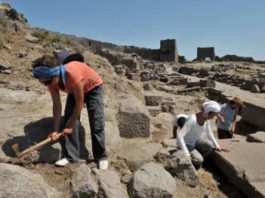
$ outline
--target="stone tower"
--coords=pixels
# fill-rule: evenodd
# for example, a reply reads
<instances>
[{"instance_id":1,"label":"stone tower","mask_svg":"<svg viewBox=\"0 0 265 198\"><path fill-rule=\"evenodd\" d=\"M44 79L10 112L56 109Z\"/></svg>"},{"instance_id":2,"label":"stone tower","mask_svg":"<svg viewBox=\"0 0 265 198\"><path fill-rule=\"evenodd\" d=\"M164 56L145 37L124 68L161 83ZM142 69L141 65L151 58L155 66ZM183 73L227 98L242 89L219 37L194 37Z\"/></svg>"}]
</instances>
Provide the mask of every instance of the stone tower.
<instances>
[{"instance_id":1,"label":"stone tower","mask_svg":"<svg viewBox=\"0 0 265 198\"><path fill-rule=\"evenodd\" d=\"M178 61L178 53L177 49L176 40L174 39L168 39L166 40L161 40L160 43L160 61L179 62Z\"/></svg>"},{"instance_id":2,"label":"stone tower","mask_svg":"<svg viewBox=\"0 0 265 198\"><path fill-rule=\"evenodd\" d=\"M204 59L209 58L212 60L210 61L215 61L215 52L214 47L208 47L202 48L198 47L197 50L197 60L206 60Z\"/></svg>"}]
</instances>

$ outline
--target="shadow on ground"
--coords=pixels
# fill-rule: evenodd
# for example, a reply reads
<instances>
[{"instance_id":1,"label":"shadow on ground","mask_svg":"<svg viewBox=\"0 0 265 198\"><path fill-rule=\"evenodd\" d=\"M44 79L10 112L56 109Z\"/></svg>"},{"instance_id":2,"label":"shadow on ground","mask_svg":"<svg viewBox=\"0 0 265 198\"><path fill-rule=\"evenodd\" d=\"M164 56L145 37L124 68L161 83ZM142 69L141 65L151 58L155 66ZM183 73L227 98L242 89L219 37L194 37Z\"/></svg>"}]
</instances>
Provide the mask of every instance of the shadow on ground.
<instances>
[{"instance_id":1,"label":"shadow on ground","mask_svg":"<svg viewBox=\"0 0 265 198\"><path fill-rule=\"evenodd\" d=\"M4 152L6 156L12 157L16 157L15 153L14 152L11 147L11 145L16 144L20 145L19 146L19 150L22 151L28 148L33 145L38 143L42 141L48 137L48 134L52 132L52 118L51 117L47 118L44 118L37 121L31 122L24 126L24 130L25 136L18 136L8 140L3 144L2 149ZM61 147L58 142L53 142L43 146L40 150L39 148L38 154L39 156L37 162L48 163L52 163L59 159L61 150ZM80 152L80 158L83 159L87 160L88 158L88 152L85 145L85 133L84 128L81 124L80 127L80 141L81 145Z\"/></svg>"},{"instance_id":2,"label":"shadow on ground","mask_svg":"<svg viewBox=\"0 0 265 198\"><path fill-rule=\"evenodd\" d=\"M203 164L202 168L206 171L211 173L212 174L214 179L217 181L218 185L218 187L227 197L232 198L247 198L247 196L236 187L232 184L230 183L228 178L224 175L220 169L214 165L210 158L207 158Z\"/></svg>"},{"instance_id":3,"label":"shadow on ground","mask_svg":"<svg viewBox=\"0 0 265 198\"><path fill-rule=\"evenodd\" d=\"M258 128L260 127L258 127L247 122L241 119L241 120L237 122L236 127L236 131L235 129L236 134L244 135L245 136L249 134L255 133L260 130L262 130Z\"/></svg>"}]
</instances>

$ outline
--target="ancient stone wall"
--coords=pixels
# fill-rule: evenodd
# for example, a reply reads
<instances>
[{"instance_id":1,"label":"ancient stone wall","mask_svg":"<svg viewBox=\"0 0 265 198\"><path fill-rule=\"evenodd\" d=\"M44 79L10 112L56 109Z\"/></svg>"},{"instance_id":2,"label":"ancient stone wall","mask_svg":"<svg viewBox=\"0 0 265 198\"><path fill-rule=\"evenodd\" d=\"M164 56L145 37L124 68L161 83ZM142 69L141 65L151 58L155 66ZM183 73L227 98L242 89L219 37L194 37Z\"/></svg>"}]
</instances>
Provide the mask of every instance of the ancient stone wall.
<instances>
[{"instance_id":1,"label":"ancient stone wall","mask_svg":"<svg viewBox=\"0 0 265 198\"><path fill-rule=\"evenodd\" d=\"M141 56L142 58L150 60L160 61L160 50L158 49L139 48L138 47L130 46L125 46L124 48L124 52L127 53L135 53Z\"/></svg>"},{"instance_id":2,"label":"ancient stone wall","mask_svg":"<svg viewBox=\"0 0 265 198\"><path fill-rule=\"evenodd\" d=\"M160 43L160 49L138 48L140 47L130 46L121 46L109 43L103 42L98 41L90 39L82 38L83 39L79 39L79 43L84 46L91 49L93 51L98 52L96 53L101 53L102 49L108 49L119 52L130 53L135 53L139 55L143 58L145 59L157 61L161 61L178 62L179 58L176 44L176 40L174 39L161 40Z\"/></svg>"},{"instance_id":3,"label":"ancient stone wall","mask_svg":"<svg viewBox=\"0 0 265 198\"><path fill-rule=\"evenodd\" d=\"M198 47L197 50L197 60L205 60L206 58L210 58L212 62L213 61L215 60L215 54L214 47L210 47L202 48Z\"/></svg>"}]
</instances>

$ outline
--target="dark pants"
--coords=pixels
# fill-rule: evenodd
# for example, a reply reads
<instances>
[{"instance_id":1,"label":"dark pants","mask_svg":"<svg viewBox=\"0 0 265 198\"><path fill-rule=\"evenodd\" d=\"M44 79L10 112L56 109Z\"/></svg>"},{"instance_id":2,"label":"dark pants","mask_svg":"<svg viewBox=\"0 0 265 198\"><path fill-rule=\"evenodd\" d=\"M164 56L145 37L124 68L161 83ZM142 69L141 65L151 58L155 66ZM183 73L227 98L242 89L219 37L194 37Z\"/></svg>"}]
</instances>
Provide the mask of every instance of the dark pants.
<instances>
[{"instance_id":1,"label":"dark pants","mask_svg":"<svg viewBox=\"0 0 265 198\"><path fill-rule=\"evenodd\" d=\"M187 145L187 147L189 151L191 156L191 160L193 164L196 169L200 168L205 158L213 152L214 148L214 147L211 141L207 139L201 139L196 142L195 147L191 146L192 145Z\"/></svg>"},{"instance_id":2,"label":"dark pants","mask_svg":"<svg viewBox=\"0 0 265 198\"><path fill-rule=\"evenodd\" d=\"M218 139L227 139L232 138L232 133L231 135L230 131L221 129L217 129L218 135Z\"/></svg>"},{"instance_id":3,"label":"dark pants","mask_svg":"<svg viewBox=\"0 0 265 198\"><path fill-rule=\"evenodd\" d=\"M105 147L105 143L104 120L104 115L103 92L103 86L99 86L84 94L84 101L86 105L89 117L90 129L91 129L92 147L93 154L95 161L107 158ZM80 120L77 120L74 128L72 133L64 137L61 142L62 148L62 157L66 157L68 160L76 162L80 159L80 124L81 126ZM68 94L65 108L64 117L64 126L72 115L75 105L75 99L73 94Z\"/></svg>"}]
</instances>

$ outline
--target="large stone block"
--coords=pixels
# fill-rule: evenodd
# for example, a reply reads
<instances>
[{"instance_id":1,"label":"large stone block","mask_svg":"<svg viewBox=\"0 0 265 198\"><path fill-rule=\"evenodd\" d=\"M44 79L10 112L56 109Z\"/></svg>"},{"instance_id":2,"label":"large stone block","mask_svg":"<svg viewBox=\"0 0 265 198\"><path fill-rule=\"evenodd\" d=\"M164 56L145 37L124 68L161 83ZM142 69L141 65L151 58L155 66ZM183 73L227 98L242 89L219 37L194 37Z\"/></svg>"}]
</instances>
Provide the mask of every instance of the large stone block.
<instances>
[{"instance_id":1,"label":"large stone block","mask_svg":"<svg viewBox=\"0 0 265 198\"><path fill-rule=\"evenodd\" d=\"M130 191L131 197L144 198L171 198L175 192L176 190L176 184L174 179L161 165L151 162L150 163L144 164L140 169L136 171L131 181L129 189Z\"/></svg>"},{"instance_id":2,"label":"large stone block","mask_svg":"<svg viewBox=\"0 0 265 198\"><path fill-rule=\"evenodd\" d=\"M214 88L215 86L216 85L214 80L207 79L209 80L200 80L200 87L207 87Z\"/></svg>"},{"instance_id":3,"label":"large stone block","mask_svg":"<svg viewBox=\"0 0 265 198\"><path fill-rule=\"evenodd\" d=\"M139 103L140 102L136 100L126 100L121 103L117 117L120 134L121 137L131 138L142 137L149 137L150 135L150 119L148 115L149 114L148 112L143 105Z\"/></svg>"},{"instance_id":4,"label":"large stone block","mask_svg":"<svg viewBox=\"0 0 265 198\"><path fill-rule=\"evenodd\" d=\"M158 107L152 107L148 108L148 109L150 116L155 117L160 113L160 108Z\"/></svg>"},{"instance_id":5,"label":"large stone block","mask_svg":"<svg viewBox=\"0 0 265 198\"><path fill-rule=\"evenodd\" d=\"M159 106L162 101L163 97L158 95L146 95L145 97L145 101L147 106Z\"/></svg>"},{"instance_id":6,"label":"large stone block","mask_svg":"<svg viewBox=\"0 0 265 198\"><path fill-rule=\"evenodd\" d=\"M170 158L168 162L167 169L174 175L181 179L188 185L194 187L198 184L199 180L198 175L193 165L192 164L190 159L185 155L183 151L179 150L173 154Z\"/></svg>"},{"instance_id":7,"label":"large stone block","mask_svg":"<svg viewBox=\"0 0 265 198\"><path fill-rule=\"evenodd\" d=\"M57 198L61 197L61 195L57 190L50 186L44 181L42 177L36 174L34 174L27 170L18 166L11 165L2 163L0 163L0 179L1 183L0 188L0 197L17 198L37 198L35 197L42 198Z\"/></svg>"},{"instance_id":8,"label":"large stone block","mask_svg":"<svg viewBox=\"0 0 265 198\"><path fill-rule=\"evenodd\" d=\"M141 79L140 74L138 73L128 73L127 76L128 79L136 81L140 81Z\"/></svg>"},{"instance_id":9,"label":"large stone block","mask_svg":"<svg viewBox=\"0 0 265 198\"><path fill-rule=\"evenodd\" d=\"M265 196L265 188L264 190L265 182L265 170L264 168L265 158L263 153L265 152L265 144L252 142L246 142L243 138L237 137L239 140L239 142L235 142L227 140L220 141L221 146L230 150L231 151L227 153L221 152L215 152L210 156L213 162L219 169L224 174L225 174L229 181L243 192L244 192L247 197L264 198Z\"/></svg>"}]
</instances>

